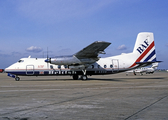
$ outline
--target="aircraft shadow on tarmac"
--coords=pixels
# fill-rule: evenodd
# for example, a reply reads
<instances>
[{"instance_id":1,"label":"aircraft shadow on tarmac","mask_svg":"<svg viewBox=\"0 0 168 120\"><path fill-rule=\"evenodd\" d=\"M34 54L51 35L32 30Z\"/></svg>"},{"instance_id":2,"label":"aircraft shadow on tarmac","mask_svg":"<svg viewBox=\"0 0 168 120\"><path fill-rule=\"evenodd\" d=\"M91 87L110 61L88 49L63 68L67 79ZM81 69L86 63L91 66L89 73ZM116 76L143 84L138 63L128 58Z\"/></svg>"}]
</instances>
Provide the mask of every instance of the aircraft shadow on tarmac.
<instances>
[{"instance_id":1,"label":"aircraft shadow on tarmac","mask_svg":"<svg viewBox=\"0 0 168 120\"><path fill-rule=\"evenodd\" d=\"M119 82L124 80L110 78L106 79L102 78L104 79L100 78L89 78L88 81L118 81Z\"/></svg>"},{"instance_id":2,"label":"aircraft shadow on tarmac","mask_svg":"<svg viewBox=\"0 0 168 120\"><path fill-rule=\"evenodd\" d=\"M20 81L85 81L85 80L80 79L76 80L70 79L56 79L52 78L54 79L24 79ZM114 79L110 78L106 79L98 78L88 78L86 81L117 81L120 82L125 80L118 79Z\"/></svg>"},{"instance_id":3,"label":"aircraft shadow on tarmac","mask_svg":"<svg viewBox=\"0 0 168 120\"><path fill-rule=\"evenodd\" d=\"M165 79L165 77L126 77L128 78L124 77L119 78L121 77L117 78L88 78L88 80L85 81L110 81L113 82L114 81L123 82L128 80L139 79L143 79L141 80L145 79L143 80L147 79L145 80L150 79ZM77 80L74 80L70 78L69 79L67 78L68 79L62 78L58 78L60 79L55 78L51 79L53 78L46 79L48 78L40 78L36 79L38 78L33 79L35 78L29 79L25 79L24 77L23 81L84 81L86 80L79 79Z\"/></svg>"},{"instance_id":4,"label":"aircraft shadow on tarmac","mask_svg":"<svg viewBox=\"0 0 168 120\"><path fill-rule=\"evenodd\" d=\"M122 81L126 80L139 79L165 79L165 77L148 77L150 78L144 77L139 77L135 78L114 78L108 79L110 78L106 79L92 78L87 79L90 80L94 80L107 81Z\"/></svg>"},{"instance_id":5,"label":"aircraft shadow on tarmac","mask_svg":"<svg viewBox=\"0 0 168 120\"><path fill-rule=\"evenodd\" d=\"M136 78L128 78L131 79L165 79L167 77L138 77ZM122 78L125 79L127 78Z\"/></svg>"}]
</instances>

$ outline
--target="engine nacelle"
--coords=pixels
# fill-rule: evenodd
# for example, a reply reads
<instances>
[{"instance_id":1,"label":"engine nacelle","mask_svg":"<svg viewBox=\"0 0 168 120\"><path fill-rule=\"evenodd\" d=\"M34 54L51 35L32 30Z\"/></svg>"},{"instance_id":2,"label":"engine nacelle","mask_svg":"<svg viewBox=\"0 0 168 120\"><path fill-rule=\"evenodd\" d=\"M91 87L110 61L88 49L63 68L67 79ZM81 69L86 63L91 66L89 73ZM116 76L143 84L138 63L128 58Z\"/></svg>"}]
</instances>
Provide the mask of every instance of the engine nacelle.
<instances>
[{"instance_id":1,"label":"engine nacelle","mask_svg":"<svg viewBox=\"0 0 168 120\"><path fill-rule=\"evenodd\" d=\"M77 57L73 55L74 56L61 56L53 58L49 58L45 60L45 62L57 65L75 65L75 66L83 64L91 64L97 61L99 59L87 58L82 58L78 59Z\"/></svg>"},{"instance_id":2,"label":"engine nacelle","mask_svg":"<svg viewBox=\"0 0 168 120\"><path fill-rule=\"evenodd\" d=\"M77 58L74 56L58 56L60 57L50 58L46 60L45 61L45 62L57 65L72 65L81 64L81 61Z\"/></svg>"}]
</instances>

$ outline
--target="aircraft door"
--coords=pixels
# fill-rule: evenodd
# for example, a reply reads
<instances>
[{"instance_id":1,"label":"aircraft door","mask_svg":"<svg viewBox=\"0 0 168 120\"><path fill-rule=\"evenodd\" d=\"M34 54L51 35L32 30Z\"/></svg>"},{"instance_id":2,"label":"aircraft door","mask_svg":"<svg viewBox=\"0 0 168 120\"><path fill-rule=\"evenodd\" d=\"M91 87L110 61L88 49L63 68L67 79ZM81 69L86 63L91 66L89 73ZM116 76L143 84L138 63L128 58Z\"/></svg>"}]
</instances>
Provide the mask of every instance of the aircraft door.
<instances>
[{"instance_id":1,"label":"aircraft door","mask_svg":"<svg viewBox=\"0 0 168 120\"><path fill-rule=\"evenodd\" d=\"M29 75L33 75L34 73L34 65L27 65L26 68L26 74Z\"/></svg>"},{"instance_id":2,"label":"aircraft door","mask_svg":"<svg viewBox=\"0 0 168 120\"><path fill-rule=\"evenodd\" d=\"M119 68L119 63L118 59L112 59L112 71L114 72L118 72Z\"/></svg>"}]
</instances>

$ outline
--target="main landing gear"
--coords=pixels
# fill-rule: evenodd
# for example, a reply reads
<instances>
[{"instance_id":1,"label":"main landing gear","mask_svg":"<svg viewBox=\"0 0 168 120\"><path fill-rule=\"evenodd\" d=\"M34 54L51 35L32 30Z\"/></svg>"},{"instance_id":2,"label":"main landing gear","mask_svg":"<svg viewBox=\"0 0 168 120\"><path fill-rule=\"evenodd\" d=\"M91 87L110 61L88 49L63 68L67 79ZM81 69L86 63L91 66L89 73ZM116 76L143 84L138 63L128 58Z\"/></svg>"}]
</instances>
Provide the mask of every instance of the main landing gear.
<instances>
[{"instance_id":1,"label":"main landing gear","mask_svg":"<svg viewBox=\"0 0 168 120\"><path fill-rule=\"evenodd\" d=\"M88 80L87 75L82 75L81 78L83 80L87 80L87 78Z\"/></svg>"},{"instance_id":2,"label":"main landing gear","mask_svg":"<svg viewBox=\"0 0 168 120\"><path fill-rule=\"evenodd\" d=\"M87 78L88 80L87 75L81 75L81 79L83 80L87 80ZM73 76L73 80L78 80L79 79L79 75L73 75L72 78Z\"/></svg>"},{"instance_id":3,"label":"main landing gear","mask_svg":"<svg viewBox=\"0 0 168 120\"><path fill-rule=\"evenodd\" d=\"M88 79L86 73L86 69L84 69L82 70L83 74L81 77L82 80L87 80Z\"/></svg>"},{"instance_id":4,"label":"main landing gear","mask_svg":"<svg viewBox=\"0 0 168 120\"><path fill-rule=\"evenodd\" d=\"M79 76L75 74L74 76L73 74L73 80L78 80Z\"/></svg>"},{"instance_id":5,"label":"main landing gear","mask_svg":"<svg viewBox=\"0 0 168 120\"><path fill-rule=\"evenodd\" d=\"M82 69L83 75L81 75L81 79L83 80L87 80L88 79L86 73L86 69L84 69L83 71ZM74 76L73 74L73 79L76 80L80 79L79 78L79 75L75 74Z\"/></svg>"}]
</instances>

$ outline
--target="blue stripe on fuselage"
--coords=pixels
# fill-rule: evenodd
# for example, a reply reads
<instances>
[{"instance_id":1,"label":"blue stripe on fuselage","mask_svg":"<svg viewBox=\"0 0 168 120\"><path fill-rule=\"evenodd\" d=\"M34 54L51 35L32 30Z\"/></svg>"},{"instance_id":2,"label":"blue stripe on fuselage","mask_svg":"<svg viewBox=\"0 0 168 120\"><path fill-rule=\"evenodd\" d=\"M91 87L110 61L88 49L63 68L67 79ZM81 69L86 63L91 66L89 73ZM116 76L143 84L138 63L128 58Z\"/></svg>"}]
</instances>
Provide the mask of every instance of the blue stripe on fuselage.
<instances>
[{"instance_id":1,"label":"blue stripe on fuselage","mask_svg":"<svg viewBox=\"0 0 168 120\"><path fill-rule=\"evenodd\" d=\"M44 71L43 74L40 74L40 71L29 72L25 71L10 71L6 72L14 75L26 76L29 75L37 76L36 75L38 76L39 75L48 75L49 73L49 71Z\"/></svg>"}]
</instances>

